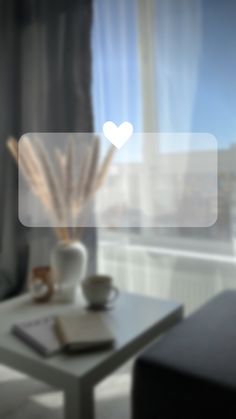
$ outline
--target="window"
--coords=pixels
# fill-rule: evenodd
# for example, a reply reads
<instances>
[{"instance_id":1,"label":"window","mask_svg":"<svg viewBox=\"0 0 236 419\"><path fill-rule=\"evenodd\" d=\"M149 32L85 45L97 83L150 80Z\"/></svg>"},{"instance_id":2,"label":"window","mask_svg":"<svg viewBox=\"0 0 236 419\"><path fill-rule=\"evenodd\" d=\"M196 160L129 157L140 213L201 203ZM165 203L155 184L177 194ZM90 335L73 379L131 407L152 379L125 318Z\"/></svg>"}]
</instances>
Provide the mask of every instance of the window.
<instances>
[{"instance_id":1,"label":"window","mask_svg":"<svg viewBox=\"0 0 236 419\"><path fill-rule=\"evenodd\" d=\"M124 229L113 231L100 231L100 268L112 271L116 278L128 278L124 286L136 290L141 289L151 293L154 290L161 295L178 294L175 287L176 282L181 283L188 277L190 281L197 281L196 290L199 300L230 284L235 273L234 254L236 227L235 187L236 175L236 150L235 146L236 132L236 60L235 47L236 31L234 21L236 6L232 1L227 6L220 0L204 3L198 0L192 2L164 0L108 2L104 0L95 0L94 5L93 54L94 61L93 70L94 75L93 94L96 130L100 131L105 120L112 120L118 124L125 120L132 121L136 131L193 132L207 132L214 135L218 142L218 220L214 226L207 228ZM148 152L134 153L132 164L142 159L152 159L155 144ZM205 156L208 150L196 144L194 152ZM165 285L158 283L157 275L164 277ZM197 298L188 304L190 309L197 304ZM204 284L200 280L198 273L200 269ZM162 152L175 153L175 149ZM187 289L190 282L184 283ZM209 180L209 192L212 185ZM187 297L181 290L183 298ZM121 242L125 246L121 250ZM186 194L188 186L186 181Z\"/></svg>"}]
</instances>

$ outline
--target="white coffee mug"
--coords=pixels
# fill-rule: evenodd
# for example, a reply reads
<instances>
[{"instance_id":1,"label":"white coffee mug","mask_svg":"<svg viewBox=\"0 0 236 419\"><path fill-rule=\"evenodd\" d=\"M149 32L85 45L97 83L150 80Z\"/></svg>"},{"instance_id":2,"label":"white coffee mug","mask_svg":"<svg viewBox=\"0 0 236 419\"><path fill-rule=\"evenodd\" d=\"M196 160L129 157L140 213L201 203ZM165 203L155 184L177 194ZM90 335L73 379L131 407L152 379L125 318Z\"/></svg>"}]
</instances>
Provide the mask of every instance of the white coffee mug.
<instances>
[{"instance_id":1,"label":"white coffee mug","mask_svg":"<svg viewBox=\"0 0 236 419\"><path fill-rule=\"evenodd\" d=\"M106 275L95 275L85 279L82 283L82 288L84 296L87 302L89 307L95 309L101 309L109 307L111 303L115 301L118 297L119 293L118 289L113 285L111 277Z\"/></svg>"}]
</instances>

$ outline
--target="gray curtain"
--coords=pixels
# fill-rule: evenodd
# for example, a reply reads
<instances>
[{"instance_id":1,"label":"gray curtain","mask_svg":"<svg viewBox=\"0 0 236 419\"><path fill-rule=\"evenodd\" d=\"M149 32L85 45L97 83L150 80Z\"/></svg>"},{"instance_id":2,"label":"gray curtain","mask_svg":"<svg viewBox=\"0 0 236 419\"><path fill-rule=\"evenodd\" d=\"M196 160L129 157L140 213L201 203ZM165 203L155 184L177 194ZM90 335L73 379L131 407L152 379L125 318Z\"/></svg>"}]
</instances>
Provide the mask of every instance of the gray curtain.
<instances>
[{"instance_id":1,"label":"gray curtain","mask_svg":"<svg viewBox=\"0 0 236 419\"><path fill-rule=\"evenodd\" d=\"M93 132L93 123L91 101L91 57L90 42L92 19L92 0L1 0L0 5L0 105L1 112L0 133L0 190L1 194L0 221L1 252L0 259L0 300L20 291L24 285L27 270L31 265L48 263L50 248L55 240L51 231L47 229L28 229L20 225L17 214L17 170L5 147L6 138L10 135L18 137L27 132ZM84 239L90 249L90 260L89 271L95 271L95 230L87 229Z\"/></svg>"}]
</instances>

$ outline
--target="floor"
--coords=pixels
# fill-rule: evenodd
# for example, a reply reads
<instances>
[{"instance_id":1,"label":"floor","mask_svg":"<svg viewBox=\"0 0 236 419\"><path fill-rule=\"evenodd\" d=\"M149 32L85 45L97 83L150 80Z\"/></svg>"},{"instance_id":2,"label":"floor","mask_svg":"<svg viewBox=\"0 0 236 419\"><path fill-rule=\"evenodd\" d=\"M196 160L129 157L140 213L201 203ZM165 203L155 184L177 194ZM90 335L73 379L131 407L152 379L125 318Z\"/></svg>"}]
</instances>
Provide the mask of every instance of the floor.
<instances>
[{"instance_id":1,"label":"floor","mask_svg":"<svg viewBox=\"0 0 236 419\"><path fill-rule=\"evenodd\" d=\"M0 419L63 419L63 393L54 390L40 382L34 380L13 370L0 365L0 392L1 396L0 411ZM129 397L130 389L130 365L127 365L110 377L97 387L95 392L96 402L96 419L130 419L130 413Z\"/></svg>"}]
</instances>

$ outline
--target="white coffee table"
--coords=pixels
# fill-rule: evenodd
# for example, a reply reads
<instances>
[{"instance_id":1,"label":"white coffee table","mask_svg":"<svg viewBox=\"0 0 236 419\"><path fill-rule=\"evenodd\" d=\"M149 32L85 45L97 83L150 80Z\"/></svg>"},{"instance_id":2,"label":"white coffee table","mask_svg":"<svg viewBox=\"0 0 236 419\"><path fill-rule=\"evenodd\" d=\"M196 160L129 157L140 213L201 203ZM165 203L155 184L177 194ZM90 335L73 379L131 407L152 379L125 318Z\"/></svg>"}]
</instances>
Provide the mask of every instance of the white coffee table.
<instances>
[{"instance_id":1,"label":"white coffee table","mask_svg":"<svg viewBox=\"0 0 236 419\"><path fill-rule=\"evenodd\" d=\"M70 305L55 304L35 305L30 300L29 295L13 299L0 305L0 362L47 383L63 391L65 396L65 419L92 419L94 415L93 389L96 384L123 364L150 343L162 333L181 320L183 309L181 305L171 301L166 301L125 293L120 296L112 310L106 311L102 314L112 329L116 340L116 344L114 349L95 353L75 356L70 357L62 354L48 359L44 359L15 337L10 334L11 325L17 322L52 315L59 312L66 312L76 305ZM83 300L78 297L78 310L85 310Z\"/></svg>"}]
</instances>

